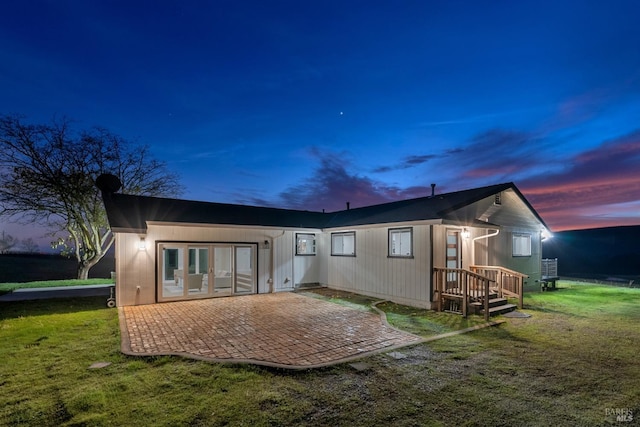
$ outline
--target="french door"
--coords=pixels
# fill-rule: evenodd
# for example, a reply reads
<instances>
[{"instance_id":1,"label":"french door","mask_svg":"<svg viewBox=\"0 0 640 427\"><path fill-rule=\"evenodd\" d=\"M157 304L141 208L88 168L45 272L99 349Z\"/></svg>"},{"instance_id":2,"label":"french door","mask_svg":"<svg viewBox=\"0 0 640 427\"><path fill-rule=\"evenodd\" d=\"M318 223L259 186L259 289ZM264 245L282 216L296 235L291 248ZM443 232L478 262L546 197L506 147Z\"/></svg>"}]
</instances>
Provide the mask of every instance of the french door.
<instances>
[{"instance_id":1,"label":"french door","mask_svg":"<svg viewBox=\"0 0 640 427\"><path fill-rule=\"evenodd\" d=\"M157 251L158 259L157 289L158 301L206 298L220 296L257 293L257 275L256 260L257 246L253 244L212 244L190 243L159 243Z\"/></svg>"}]
</instances>

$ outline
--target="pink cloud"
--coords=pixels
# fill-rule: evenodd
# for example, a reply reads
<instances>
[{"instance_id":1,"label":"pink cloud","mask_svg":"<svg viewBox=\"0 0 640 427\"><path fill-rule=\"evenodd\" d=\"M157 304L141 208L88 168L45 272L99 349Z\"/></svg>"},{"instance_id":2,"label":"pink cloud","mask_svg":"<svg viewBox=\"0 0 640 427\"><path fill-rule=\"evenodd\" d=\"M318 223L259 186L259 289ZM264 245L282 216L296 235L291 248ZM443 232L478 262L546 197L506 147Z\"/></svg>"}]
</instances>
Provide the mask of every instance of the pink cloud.
<instances>
[{"instance_id":1,"label":"pink cloud","mask_svg":"<svg viewBox=\"0 0 640 427\"><path fill-rule=\"evenodd\" d=\"M470 147L443 155L441 161L445 163L436 165L434 169L445 169L448 163L456 164L459 176L438 181L438 193L508 181L513 181L512 176L524 169L530 177L515 183L554 231L640 224L640 131L612 140L567 159L557 157L556 161L566 165L561 172L531 174L542 170L539 163L543 161L536 153L548 141L540 141L522 134L494 131L479 136ZM345 153L328 153L313 149L312 154L319 162L312 176L282 192L276 202L253 197L249 203L327 212L345 209L347 202L356 207L430 195L431 187L425 183L406 188L391 185L348 171L353 166Z\"/></svg>"},{"instance_id":2,"label":"pink cloud","mask_svg":"<svg viewBox=\"0 0 640 427\"><path fill-rule=\"evenodd\" d=\"M617 225L640 225L640 211L633 211L635 205L640 199L640 132L635 132L621 138L605 142L598 147L579 154L567 162L570 166L560 173L533 177L520 183L520 188L533 205L554 230L602 227ZM620 206L633 206L628 211Z\"/></svg>"}]
</instances>

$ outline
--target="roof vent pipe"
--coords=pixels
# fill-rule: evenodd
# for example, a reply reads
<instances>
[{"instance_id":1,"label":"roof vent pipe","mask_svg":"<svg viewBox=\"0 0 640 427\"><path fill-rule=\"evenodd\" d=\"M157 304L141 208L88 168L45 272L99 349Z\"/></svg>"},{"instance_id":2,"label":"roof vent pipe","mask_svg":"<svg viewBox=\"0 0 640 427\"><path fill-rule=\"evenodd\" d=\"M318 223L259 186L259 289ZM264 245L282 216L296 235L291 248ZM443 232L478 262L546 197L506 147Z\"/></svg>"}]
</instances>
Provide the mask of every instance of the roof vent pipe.
<instances>
[{"instance_id":1,"label":"roof vent pipe","mask_svg":"<svg viewBox=\"0 0 640 427\"><path fill-rule=\"evenodd\" d=\"M347 210L350 210L350 202L346 202L346 206Z\"/></svg>"},{"instance_id":2,"label":"roof vent pipe","mask_svg":"<svg viewBox=\"0 0 640 427\"><path fill-rule=\"evenodd\" d=\"M431 185L431 197L434 197L435 195L435 189L436 185L437 184L433 183Z\"/></svg>"}]
</instances>

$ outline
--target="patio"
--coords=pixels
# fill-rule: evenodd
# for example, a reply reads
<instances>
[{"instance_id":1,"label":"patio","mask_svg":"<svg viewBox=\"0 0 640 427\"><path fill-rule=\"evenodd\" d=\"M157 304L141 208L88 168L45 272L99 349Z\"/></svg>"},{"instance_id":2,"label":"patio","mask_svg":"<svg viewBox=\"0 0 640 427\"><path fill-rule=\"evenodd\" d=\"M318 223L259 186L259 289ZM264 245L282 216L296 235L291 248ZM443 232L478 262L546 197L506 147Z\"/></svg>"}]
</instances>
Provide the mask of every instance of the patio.
<instances>
[{"instance_id":1,"label":"patio","mask_svg":"<svg viewBox=\"0 0 640 427\"><path fill-rule=\"evenodd\" d=\"M136 356L175 355L218 362L250 363L292 369L315 368L344 362L368 355L422 342L420 337L394 329L379 315L346 307L299 294L279 293L208 299L147 305L120 307L119 311L123 353Z\"/></svg>"}]
</instances>

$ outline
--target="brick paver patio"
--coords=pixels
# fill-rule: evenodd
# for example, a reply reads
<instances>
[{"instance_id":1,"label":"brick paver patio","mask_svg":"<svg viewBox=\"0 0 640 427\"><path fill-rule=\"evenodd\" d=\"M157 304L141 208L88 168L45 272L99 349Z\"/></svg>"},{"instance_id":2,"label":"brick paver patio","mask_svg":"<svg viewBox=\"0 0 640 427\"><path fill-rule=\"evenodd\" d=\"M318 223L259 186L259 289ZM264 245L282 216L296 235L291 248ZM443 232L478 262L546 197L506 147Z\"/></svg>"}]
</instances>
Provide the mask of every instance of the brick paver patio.
<instances>
[{"instance_id":1,"label":"brick paver patio","mask_svg":"<svg viewBox=\"0 0 640 427\"><path fill-rule=\"evenodd\" d=\"M132 355L177 355L214 361L243 362L296 369L324 366L346 361L371 354L421 342L420 337L396 330L386 324L379 315L346 307L307 296L291 293L268 294L241 296L126 307L119 308L123 352Z\"/></svg>"}]
</instances>

